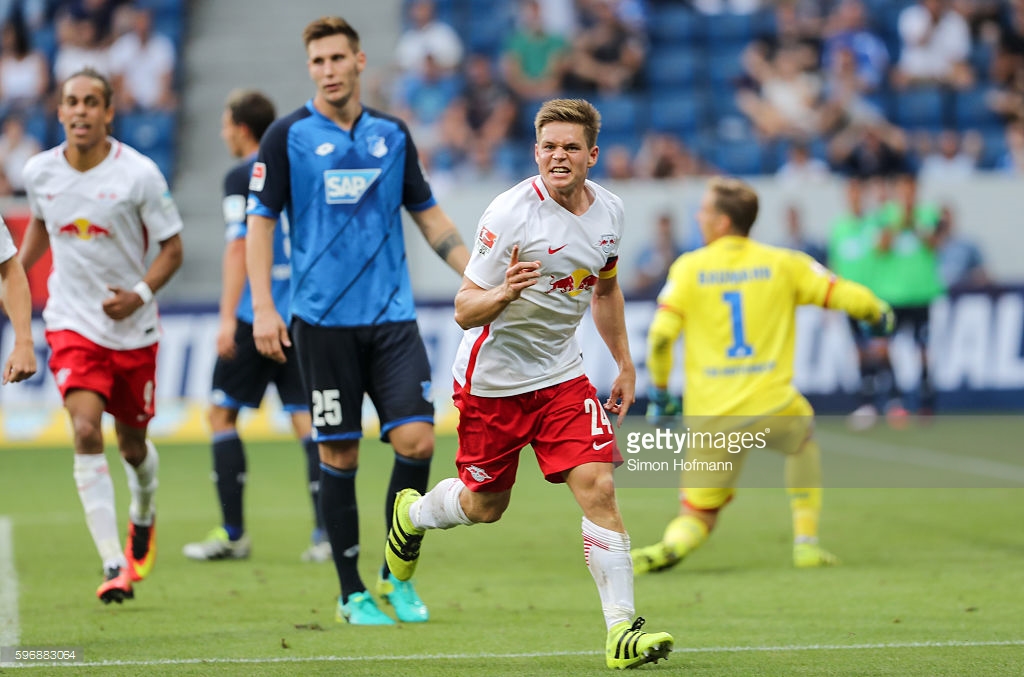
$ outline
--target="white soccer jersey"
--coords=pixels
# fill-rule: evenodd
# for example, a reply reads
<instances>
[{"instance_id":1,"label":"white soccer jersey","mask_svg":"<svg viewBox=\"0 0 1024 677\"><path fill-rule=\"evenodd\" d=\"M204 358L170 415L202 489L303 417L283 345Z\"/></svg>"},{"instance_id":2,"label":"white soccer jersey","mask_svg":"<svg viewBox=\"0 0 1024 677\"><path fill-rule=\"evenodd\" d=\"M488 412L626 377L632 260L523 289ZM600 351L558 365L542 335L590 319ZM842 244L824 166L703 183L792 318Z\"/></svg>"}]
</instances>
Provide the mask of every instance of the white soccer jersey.
<instances>
[{"instance_id":1,"label":"white soccer jersey","mask_svg":"<svg viewBox=\"0 0 1024 677\"><path fill-rule=\"evenodd\" d=\"M613 277L624 219L622 199L589 180L585 185L595 199L586 213L579 217L552 200L539 176L522 182L494 199L481 218L465 275L484 290L503 284L513 245L519 244L519 261L541 261L539 282L523 291L521 297L509 304L491 324L466 330L460 345L452 371L456 381L474 395L489 397L516 395L564 382L584 373L582 355L575 333L600 277Z\"/></svg>"},{"instance_id":2,"label":"white soccer jersey","mask_svg":"<svg viewBox=\"0 0 1024 677\"><path fill-rule=\"evenodd\" d=\"M5 262L17 254L17 250L7 226L1 217L0 220L0 263Z\"/></svg>"},{"instance_id":3,"label":"white soccer jersey","mask_svg":"<svg viewBox=\"0 0 1024 677\"><path fill-rule=\"evenodd\" d=\"M83 173L71 167L64 156L64 144L34 156L25 166L24 173L32 215L45 221L53 259L53 267L48 282L49 297L43 315L47 330L72 330L99 345L117 350L127 350L151 345L160 339L156 302L148 303L123 320L115 321L103 313L102 302L110 296L109 285L131 290L146 274L145 255L150 242L161 242L181 232L183 225L164 178L153 161L111 137L111 152L99 165Z\"/></svg>"}]
</instances>

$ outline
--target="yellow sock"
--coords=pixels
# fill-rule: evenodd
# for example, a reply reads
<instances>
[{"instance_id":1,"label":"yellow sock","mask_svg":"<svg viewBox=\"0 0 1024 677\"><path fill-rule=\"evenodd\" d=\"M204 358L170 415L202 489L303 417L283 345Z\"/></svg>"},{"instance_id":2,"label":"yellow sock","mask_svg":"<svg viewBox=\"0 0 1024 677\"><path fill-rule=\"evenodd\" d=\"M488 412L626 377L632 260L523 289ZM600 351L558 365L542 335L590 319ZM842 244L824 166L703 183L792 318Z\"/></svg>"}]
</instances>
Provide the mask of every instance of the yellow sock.
<instances>
[{"instance_id":1,"label":"yellow sock","mask_svg":"<svg viewBox=\"0 0 1024 677\"><path fill-rule=\"evenodd\" d=\"M786 490L790 497L793 521L794 543L800 543L808 542L813 543L817 542L822 499L822 488L797 489L791 488Z\"/></svg>"},{"instance_id":2,"label":"yellow sock","mask_svg":"<svg viewBox=\"0 0 1024 677\"><path fill-rule=\"evenodd\" d=\"M685 514L677 517L670 522L663 535L663 543L671 548L674 554L681 558L702 545L707 538L709 530L704 522L689 514Z\"/></svg>"}]
</instances>

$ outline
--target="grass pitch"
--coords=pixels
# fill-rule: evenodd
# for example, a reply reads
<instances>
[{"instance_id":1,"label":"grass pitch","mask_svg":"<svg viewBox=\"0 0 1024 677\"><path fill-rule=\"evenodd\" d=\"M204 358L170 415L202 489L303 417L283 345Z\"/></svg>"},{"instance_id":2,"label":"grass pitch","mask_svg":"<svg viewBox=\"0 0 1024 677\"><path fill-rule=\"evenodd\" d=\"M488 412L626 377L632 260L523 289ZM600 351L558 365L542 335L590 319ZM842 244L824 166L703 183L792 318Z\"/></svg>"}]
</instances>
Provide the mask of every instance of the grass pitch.
<instances>
[{"instance_id":1,"label":"grass pitch","mask_svg":"<svg viewBox=\"0 0 1024 677\"><path fill-rule=\"evenodd\" d=\"M254 548L248 561L198 563L183 558L182 545L202 537L219 520L207 445L162 445L158 521L159 556L153 575L136 586L136 600L105 607L94 596L101 569L73 485L70 448L0 450L0 513L11 521L18 610L0 609L0 620L18 623L21 646L77 646L85 660L72 669L76 674L265 675L587 675L604 673L604 628L595 587L583 562L579 511L565 487L547 485L525 451L510 510L500 523L427 534L417 575L418 589L432 611L429 624L378 628L352 627L333 621L337 584L332 565L299 562L312 526L301 451L296 443L250 443L246 514ZM1024 490L998 489L827 489L822 526L822 542L844 560L841 568L797 571L790 564L790 515L782 489L744 489L725 511L711 540L673 571L636 578L636 607L651 629L673 632L677 648L668 661L642 669L664 675L1019 675L1024 661L1024 566ZM364 579L372 590L384 543L383 495L391 462L390 448L367 440L359 472ZM829 442L868 449L936 451L940 460L977 452L963 443L965 433L943 434L941 421L932 430L885 431L852 437L836 426L822 434L826 471L830 468ZM678 505L673 489L622 489L619 499L634 545L656 541ZM454 438L440 438L431 482L453 474ZM127 490L114 451L109 451L121 522L127 519ZM3 674L64 674L47 665L22 673L0 667Z\"/></svg>"}]
</instances>

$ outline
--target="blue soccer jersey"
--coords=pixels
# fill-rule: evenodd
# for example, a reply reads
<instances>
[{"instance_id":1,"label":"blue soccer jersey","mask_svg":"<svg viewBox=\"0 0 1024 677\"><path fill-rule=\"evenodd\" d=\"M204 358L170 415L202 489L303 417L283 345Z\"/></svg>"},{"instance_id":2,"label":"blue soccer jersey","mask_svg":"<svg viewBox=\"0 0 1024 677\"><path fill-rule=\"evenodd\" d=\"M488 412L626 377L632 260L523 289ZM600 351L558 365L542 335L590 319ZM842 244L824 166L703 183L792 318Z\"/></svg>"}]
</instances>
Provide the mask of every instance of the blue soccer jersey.
<instances>
[{"instance_id":1,"label":"blue soccer jersey","mask_svg":"<svg viewBox=\"0 0 1024 677\"><path fill-rule=\"evenodd\" d=\"M223 214L226 228L225 237L228 242L244 238L247 232L246 218L246 204L251 173L256 159L256 153L235 166L225 176L224 185ZM290 318L289 308L291 271L288 253L289 245L287 238L287 220L280 219L275 230L271 290L276 309L286 321ZM236 318L251 325L254 319L251 290L247 280L236 310Z\"/></svg>"},{"instance_id":2,"label":"blue soccer jersey","mask_svg":"<svg viewBox=\"0 0 1024 677\"><path fill-rule=\"evenodd\" d=\"M249 187L248 213L274 219L285 213L290 224L292 280L291 313L312 325L336 327L375 325L415 320L413 295L407 266L400 207L419 212L437 204L420 168L416 148L403 121L365 107L349 132L316 111L311 102L272 124L264 136Z\"/></svg>"}]
</instances>

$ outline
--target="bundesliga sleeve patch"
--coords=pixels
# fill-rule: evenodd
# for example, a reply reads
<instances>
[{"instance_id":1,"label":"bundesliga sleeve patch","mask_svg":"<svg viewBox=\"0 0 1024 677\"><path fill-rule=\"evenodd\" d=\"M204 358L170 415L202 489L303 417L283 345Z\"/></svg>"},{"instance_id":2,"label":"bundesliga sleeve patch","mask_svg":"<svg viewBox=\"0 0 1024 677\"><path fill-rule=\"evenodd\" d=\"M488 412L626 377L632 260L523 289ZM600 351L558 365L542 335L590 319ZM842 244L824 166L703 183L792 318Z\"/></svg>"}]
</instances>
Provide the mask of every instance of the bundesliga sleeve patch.
<instances>
[{"instance_id":1,"label":"bundesliga sleeve patch","mask_svg":"<svg viewBox=\"0 0 1024 677\"><path fill-rule=\"evenodd\" d=\"M481 227L478 237L478 241L479 245L478 250L481 255L489 253L495 244L497 239L496 235L485 227Z\"/></svg>"},{"instance_id":2,"label":"bundesliga sleeve patch","mask_svg":"<svg viewBox=\"0 0 1024 677\"><path fill-rule=\"evenodd\" d=\"M253 166L252 172L249 185L249 190L255 192L259 192L264 189L266 176L266 165L261 162L256 162Z\"/></svg>"}]
</instances>

